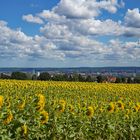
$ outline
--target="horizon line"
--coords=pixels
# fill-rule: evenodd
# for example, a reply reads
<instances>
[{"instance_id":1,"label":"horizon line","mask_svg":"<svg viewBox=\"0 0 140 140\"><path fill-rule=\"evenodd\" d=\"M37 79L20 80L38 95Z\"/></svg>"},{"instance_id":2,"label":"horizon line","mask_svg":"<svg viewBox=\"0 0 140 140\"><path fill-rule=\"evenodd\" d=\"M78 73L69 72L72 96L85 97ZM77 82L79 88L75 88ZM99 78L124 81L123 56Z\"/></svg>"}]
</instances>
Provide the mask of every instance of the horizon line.
<instances>
[{"instance_id":1,"label":"horizon line","mask_svg":"<svg viewBox=\"0 0 140 140\"><path fill-rule=\"evenodd\" d=\"M35 68L33 69L40 68L51 68L49 69L53 68L56 69L54 68L58 69L69 68L140 68L140 66L94 66L96 67L92 66L75 66L71 67L0 67L0 69L9 68L9 69L18 68L16 69L20 68L24 68L22 69L27 68Z\"/></svg>"}]
</instances>

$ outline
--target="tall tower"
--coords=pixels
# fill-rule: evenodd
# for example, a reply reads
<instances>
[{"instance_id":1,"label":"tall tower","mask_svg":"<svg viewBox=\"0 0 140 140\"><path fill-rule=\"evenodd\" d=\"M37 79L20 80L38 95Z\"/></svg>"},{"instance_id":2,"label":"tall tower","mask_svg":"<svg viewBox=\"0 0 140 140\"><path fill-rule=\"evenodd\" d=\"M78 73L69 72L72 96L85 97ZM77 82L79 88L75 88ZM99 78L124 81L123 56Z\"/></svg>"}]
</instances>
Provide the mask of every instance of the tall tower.
<instances>
[{"instance_id":1,"label":"tall tower","mask_svg":"<svg viewBox=\"0 0 140 140\"><path fill-rule=\"evenodd\" d=\"M35 69L33 69L32 72L33 76L36 72Z\"/></svg>"}]
</instances>

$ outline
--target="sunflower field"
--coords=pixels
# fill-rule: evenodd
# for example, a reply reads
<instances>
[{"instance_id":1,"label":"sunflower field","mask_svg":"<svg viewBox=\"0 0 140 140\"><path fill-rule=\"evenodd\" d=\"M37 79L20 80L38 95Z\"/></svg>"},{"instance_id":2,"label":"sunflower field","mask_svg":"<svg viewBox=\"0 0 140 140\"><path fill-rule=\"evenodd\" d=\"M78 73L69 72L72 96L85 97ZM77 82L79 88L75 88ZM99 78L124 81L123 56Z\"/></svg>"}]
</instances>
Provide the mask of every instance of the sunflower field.
<instances>
[{"instance_id":1,"label":"sunflower field","mask_svg":"<svg viewBox=\"0 0 140 140\"><path fill-rule=\"evenodd\" d=\"M0 80L0 140L33 140L100 140L125 140L140 139L140 84L109 84L105 83L103 84L91 83L69 82L57 82L27 81L5 80Z\"/></svg>"}]
</instances>

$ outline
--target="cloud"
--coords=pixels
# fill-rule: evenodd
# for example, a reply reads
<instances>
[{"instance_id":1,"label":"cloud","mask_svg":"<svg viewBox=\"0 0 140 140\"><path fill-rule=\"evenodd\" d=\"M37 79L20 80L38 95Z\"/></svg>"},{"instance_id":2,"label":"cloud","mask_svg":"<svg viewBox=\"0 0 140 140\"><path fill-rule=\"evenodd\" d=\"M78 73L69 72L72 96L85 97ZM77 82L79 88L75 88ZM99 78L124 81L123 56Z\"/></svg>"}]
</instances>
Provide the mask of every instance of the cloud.
<instances>
[{"instance_id":1,"label":"cloud","mask_svg":"<svg viewBox=\"0 0 140 140\"><path fill-rule=\"evenodd\" d=\"M129 42L131 41L127 42L123 42L118 39L114 40L110 40L108 46L109 44L109 46L111 49L112 54L111 52L112 55L113 53L112 58L113 58L113 54L114 56L114 58L118 59L116 60L121 60L125 61L134 60L136 61L137 59L137 62L140 58L140 56L137 54L140 53L140 45L138 41L134 42Z\"/></svg>"},{"instance_id":2,"label":"cloud","mask_svg":"<svg viewBox=\"0 0 140 140\"><path fill-rule=\"evenodd\" d=\"M13 30L8 27L7 28L7 23L3 21L0 21L0 37L1 35L0 42L0 56L2 56L6 58L7 57L20 57L28 55L30 52L31 54L31 49L30 45L33 45L34 43L33 38L31 37L26 36L24 33L19 30Z\"/></svg>"},{"instance_id":3,"label":"cloud","mask_svg":"<svg viewBox=\"0 0 140 140\"><path fill-rule=\"evenodd\" d=\"M130 59L137 58L135 50L135 46L131 46L131 49L126 47L131 42L122 42L119 40L110 40L109 42L105 43L96 40L95 37L98 38L103 36L120 37L118 36L131 37L139 37L140 33L138 29L128 26L128 21L126 17L128 17L128 11L125 17L125 23L119 21L117 22L110 19L102 20L98 20L98 16L102 14L103 10L105 10L111 13L116 13L118 8L122 7L126 4L121 0L119 4L118 1L111 0L105 1L106 0L100 1L92 0L62 0L51 10L45 10L35 15L43 20L45 24L39 29L42 34L42 37L47 41L52 43L55 49L63 54L63 59L71 58L80 59L78 58L89 59L112 60L116 60L116 61L124 59ZM134 53L130 55L130 51L127 50L133 50ZM137 46L139 44L134 44Z\"/></svg>"},{"instance_id":4,"label":"cloud","mask_svg":"<svg viewBox=\"0 0 140 140\"><path fill-rule=\"evenodd\" d=\"M34 58L34 59L38 58L51 59L51 58L56 59L63 59L64 56L65 55L58 50L55 50L55 45L51 42L47 40L43 37L37 36L37 35L33 37L28 36L21 31L19 30L13 30L8 27L6 22L2 21L0 21L0 37L1 35L0 42L0 57L5 59L6 58L22 58L20 57L29 58Z\"/></svg>"},{"instance_id":5,"label":"cloud","mask_svg":"<svg viewBox=\"0 0 140 140\"><path fill-rule=\"evenodd\" d=\"M111 13L116 13L118 8L125 6L123 0L120 1L120 3L116 0L104 0L100 1L94 0L60 0L60 2L50 10L44 10L34 16L30 14L26 16L28 17L29 16L33 18L41 20L45 25L41 27L40 31L46 36L50 38L53 37L60 35L59 38L63 38L63 35L68 36L69 36L69 34L79 35L98 36L103 36L105 35L110 36L114 35L115 36L123 35L126 36L130 36L129 34L131 33L131 29L127 29L122 25L120 21L116 22L110 19L103 20L95 19L96 18L104 11L101 10L105 10ZM132 35L137 36L137 32L136 34L132 34Z\"/></svg>"},{"instance_id":6,"label":"cloud","mask_svg":"<svg viewBox=\"0 0 140 140\"><path fill-rule=\"evenodd\" d=\"M122 25L118 22L115 22L110 19L104 20L104 21L92 19L88 19L84 20L79 20L74 22L72 21L67 24L71 30L79 32L81 34L93 36L98 36L111 35L115 35L117 36L123 34L123 29Z\"/></svg>"},{"instance_id":7,"label":"cloud","mask_svg":"<svg viewBox=\"0 0 140 140\"><path fill-rule=\"evenodd\" d=\"M126 27L123 35L127 37L135 37L140 38L140 28L128 27L129 28Z\"/></svg>"},{"instance_id":8,"label":"cloud","mask_svg":"<svg viewBox=\"0 0 140 140\"><path fill-rule=\"evenodd\" d=\"M40 24L43 24L43 20L38 17L36 17L30 14L26 15L24 15L23 14L22 19L28 22Z\"/></svg>"},{"instance_id":9,"label":"cloud","mask_svg":"<svg viewBox=\"0 0 140 140\"><path fill-rule=\"evenodd\" d=\"M61 16L56 13L52 11L47 10L43 10L41 13L37 14L38 17L43 19L47 21L60 22L62 19L62 21L66 19L66 17L65 16Z\"/></svg>"},{"instance_id":10,"label":"cloud","mask_svg":"<svg viewBox=\"0 0 140 140\"><path fill-rule=\"evenodd\" d=\"M140 51L140 44L137 42L122 42L118 39L114 40L113 39L106 43L103 43L96 40L83 35L73 35L70 31L65 29L66 27L63 28L59 26L55 31L57 31L56 35L54 38L54 33L48 37L49 36L39 36L37 35L33 37L28 36L19 30L13 30L8 27L6 22L2 21L0 21L0 36L1 34L0 43L0 57L5 59L5 58L9 57L10 58L24 58L35 59L44 59L59 60L64 61L69 58L72 59L77 59L78 61L85 60L91 60L91 59L99 61L103 60L106 61L121 61L136 60L138 61L140 57L139 55ZM64 35L64 31L66 31L66 36ZM61 37L61 33L62 31L63 35Z\"/></svg>"},{"instance_id":11,"label":"cloud","mask_svg":"<svg viewBox=\"0 0 140 140\"><path fill-rule=\"evenodd\" d=\"M138 8L136 8L132 10L128 9L128 10L125 17L125 24L129 27L131 27L140 28L140 12Z\"/></svg>"},{"instance_id":12,"label":"cloud","mask_svg":"<svg viewBox=\"0 0 140 140\"><path fill-rule=\"evenodd\" d=\"M61 18L65 18L72 19L76 18L77 19L87 19L97 17L101 12L101 10L105 10L109 12L110 13L116 13L118 8L122 5L123 2L121 1L120 5L117 0L104 0L100 1L92 0L60 0L60 1L56 6L55 5L51 11L47 10L43 10L43 12L34 17L30 14L26 16L25 14L24 17L25 20L30 22L30 20L34 22L34 20L41 20L36 18L40 17L44 18L48 20L50 19L53 20L57 20Z\"/></svg>"},{"instance_id":13,"label":"cloud","mask_svg":"<svg viewBox=\"0 0 140 140\"><path fill-rule=\"evenodd\" d=\"M92 0L93 1L89 0L61 0L56 7L53 8L53 10L54 12L59 14L60 15L66 16L68 18L91 18L95 17L99 15L101 11L101 9L103 9L111 13L116 13L117 9L117 1L113 1L109 0L108 1L104 0L100 1Z\"/></svg>"},{"instance_id":14,"label":"cloud","mask_svg":"<svg viewBox=\"0 0 140 140\"><path fill-rule=\"evenodd\" d=\"M79 28L75 27L73 30L69 28L69 26L65 24L65 26L60 24L56 24L52 23L54 24L48 24L41 28L41 31L46 39L52 41L56 46L56 48L65 54L65 58L84 59L92 59L101 60L120 61L134 60L138 60L139 58L138 52L140 52L140 46L138 42L121 42L119 39L115 40L110 40L109 42L105 43L100 42L90 37L91 33L89 35L89 30L85 36L85 30L83 33L80 31L75 30ZM101 26L104 26L99 30L100 24L102 24L102 22L98 21L99 23L95 29L94 27L94 35L95 33L106 34L114 34L118 35L127 32L123 29L122 28L122 33L120 33L120 27L119 23L114 23L113 21L109 20L110 21L105 21L108 23ZM112 23L115 27L116 25L118 26L118 30L109 31L108 27L113 28ZM105 26L107 29L104 30ZM96 28L98 30L95 32ZM88 25L90 24L85 24ZM93 31L92 34L93 35Z\"/></svg>"},{"instance_id":15,"label":"cloud","mask_svg":"<svg viewBox=\"0 0 140 140\"><path fill-rule=\"evenodd\" d=\"M22 18L28 22L38 23L36 24L42 24L40 28L40 35L36 35L32 37L28 36L19 30L13 30L9 28L5 22L1 21L0 24L0 35L4 35L0 40L1 56L11 55L17 57L23 56L29 58L38 59L45 59L58 60L65 61L69 59L82 61L87 60L102 61L102 60L106 61L119 62L126 61L126 62L131 60L135 61L139 61L140 46L138 42L123 42L119 40L120 36L129 37L140 37L140 28L136 25L130 26L130 23L128 19L129 15L127 11L124 22L120 21L114 21L111 19L100 20L98 18L105 10L112 14L117 12L117 9L124 6L123 0L120 4L118 1L111 0L105 1L107 0L100 1L92 0L62 0L51 10L44 10L40 13L36 13L34 17L32 14L22 16L24 17ZM105 42L101 42L102 38L107 36L109 36L109 40ZM117 38L119 39L115 39L111 38Z\"/></svg>"}]
</instances>

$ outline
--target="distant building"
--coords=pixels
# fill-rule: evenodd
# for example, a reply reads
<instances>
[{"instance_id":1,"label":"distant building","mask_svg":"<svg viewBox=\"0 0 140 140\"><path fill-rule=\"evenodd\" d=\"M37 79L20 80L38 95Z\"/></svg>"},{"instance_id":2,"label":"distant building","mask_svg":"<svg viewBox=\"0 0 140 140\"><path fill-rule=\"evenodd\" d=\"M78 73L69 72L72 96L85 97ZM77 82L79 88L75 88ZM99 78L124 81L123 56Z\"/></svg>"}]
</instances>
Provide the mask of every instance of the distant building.
<instances>
[{"instance_id":1,"label":"distant building","mask_svg":"<svg viewBox=\"0 0 140 140\"><path fill-rule=\"evenodd\" d=\"M114 83L116 82L116 77L112 76L107 76L107 82Z\"/></svg>"}]
</instances>

